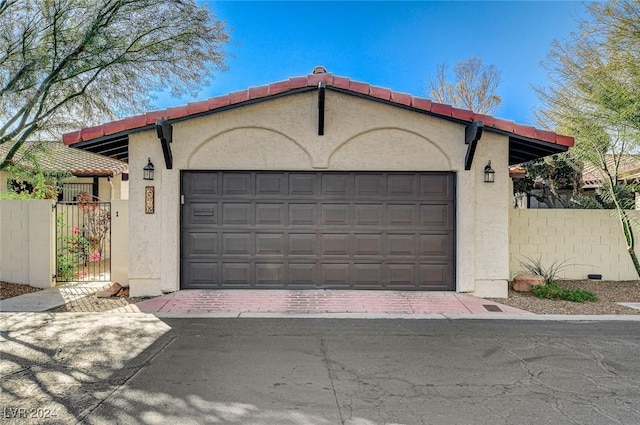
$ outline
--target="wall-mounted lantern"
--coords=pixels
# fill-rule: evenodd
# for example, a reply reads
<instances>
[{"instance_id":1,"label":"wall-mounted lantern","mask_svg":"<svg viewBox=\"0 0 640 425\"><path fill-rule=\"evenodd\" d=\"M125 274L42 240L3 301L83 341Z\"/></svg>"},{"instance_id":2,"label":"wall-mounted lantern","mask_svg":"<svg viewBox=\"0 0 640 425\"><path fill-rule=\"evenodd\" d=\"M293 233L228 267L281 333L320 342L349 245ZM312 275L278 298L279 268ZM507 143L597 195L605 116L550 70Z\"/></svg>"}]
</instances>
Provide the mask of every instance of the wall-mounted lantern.
<instances>
[{"instance_id":1,"label":"wall-mounted lantern","mask_svg":"<svg viewBox=\"0 0 640 425\"><path fill-rule=\"evenodd\" d=\"M495 172L492 168L491 165L491 161L489 160L487 164L484 168L484 182L487 183L494 183L495 179Z\"/></svg>"},{"instance_id":2,"label":"wall-mounted lantern","mask_svg":"<svg viewBox=\"0 0 640 425\"><path fill-rule=\"evenodd\" d=\"M154 178L154 166L152 162L151 163L150 158L148 158L148 162L146 166L143 169L144 176L143 177L144 180L153 180Z\"/></svg>"}]
</instances>

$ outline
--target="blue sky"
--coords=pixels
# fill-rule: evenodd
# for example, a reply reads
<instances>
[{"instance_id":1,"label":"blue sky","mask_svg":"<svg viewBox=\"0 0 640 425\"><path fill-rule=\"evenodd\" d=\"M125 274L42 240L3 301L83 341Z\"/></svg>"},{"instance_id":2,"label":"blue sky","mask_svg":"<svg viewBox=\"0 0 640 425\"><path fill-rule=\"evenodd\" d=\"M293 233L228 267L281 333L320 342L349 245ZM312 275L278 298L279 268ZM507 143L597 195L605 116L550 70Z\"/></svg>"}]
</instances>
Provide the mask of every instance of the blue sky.
<instances>
[{"instance_id":1,"label":"blue sky","mask_svg":"<svg viewBox=\"0 0 640 425\"><path fill-rule=\"evenodd\" d=\"M536 124L532 111L539 103L531 86L548 85L547 73L539 63L547 57L553 39L565 39L577 25L577 19L583 12L583 5L578 2L503 1L499 2L440 2L422 1L406 2L282 1L221 1L208 4L231 31L232 44L227 47L229 71L215 73L215 80L197 95L198 100L310 73L316 65L322 65L334 74L422 97L428 97L427 80L439 63L446 62L450 68L459 61L475 56L496 67L502 72L502 82L498 91L504 101L494 115L526 124ZM158 107L164 108L196 100L189 97L177 99L163 94L158 100Z\"/></svg>"}]
</instances>

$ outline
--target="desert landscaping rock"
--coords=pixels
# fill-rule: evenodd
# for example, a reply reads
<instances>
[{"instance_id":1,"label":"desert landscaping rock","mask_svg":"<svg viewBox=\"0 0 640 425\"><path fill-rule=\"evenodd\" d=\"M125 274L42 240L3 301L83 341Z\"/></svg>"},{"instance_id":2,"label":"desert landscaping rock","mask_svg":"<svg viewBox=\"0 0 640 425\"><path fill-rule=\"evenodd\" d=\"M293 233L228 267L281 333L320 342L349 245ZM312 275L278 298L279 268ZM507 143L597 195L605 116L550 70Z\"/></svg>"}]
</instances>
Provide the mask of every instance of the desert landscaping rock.
<instances>
[{"instance_id":1,"label":"desert landscaping rock","mask_svg":"<svg viewBox=\"0 0 640 425\"><path fill-rule=\"evenodd\" d=\"M529 273L523 273L516 276L513 281L513 290L519 292L531 292L531 287L544 284L545 282L544 277L537 275Z\"/></svg>"}]
</instances>

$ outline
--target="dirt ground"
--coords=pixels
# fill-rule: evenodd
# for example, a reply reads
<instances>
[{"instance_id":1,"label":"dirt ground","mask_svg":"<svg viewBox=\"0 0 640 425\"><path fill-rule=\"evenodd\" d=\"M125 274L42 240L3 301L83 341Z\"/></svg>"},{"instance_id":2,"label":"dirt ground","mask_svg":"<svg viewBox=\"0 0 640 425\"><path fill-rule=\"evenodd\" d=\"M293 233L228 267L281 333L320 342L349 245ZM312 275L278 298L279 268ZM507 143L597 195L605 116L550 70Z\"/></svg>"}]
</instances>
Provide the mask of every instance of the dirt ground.
<instances>
[{"instance_id":1,"label":"dirt ground","mask_svg":"<svg viewBox=\"0 0 640 425\"><path fill-rule=\"evenodd\" d=\"M508 298L494 298L490 300L538 314L591 314L595 315L614 314L640 314L640 310L633 309L616 303L621 302L629 302L640 303L640 281L603 281L579 280L577 281L561 281L562 285L569 289L577 288L595 293L598 298L597 302L578 303L565 301L545 300L540 299L529 293L520 293L510 289ZM102 299L92 295L66 304L50 311L55 312L102 312L136 303L148 298L113 297ZM0 282L0 299L8 298L26 293L35 292L40 289L29 286Z\"/></svg>"}]
</instances>

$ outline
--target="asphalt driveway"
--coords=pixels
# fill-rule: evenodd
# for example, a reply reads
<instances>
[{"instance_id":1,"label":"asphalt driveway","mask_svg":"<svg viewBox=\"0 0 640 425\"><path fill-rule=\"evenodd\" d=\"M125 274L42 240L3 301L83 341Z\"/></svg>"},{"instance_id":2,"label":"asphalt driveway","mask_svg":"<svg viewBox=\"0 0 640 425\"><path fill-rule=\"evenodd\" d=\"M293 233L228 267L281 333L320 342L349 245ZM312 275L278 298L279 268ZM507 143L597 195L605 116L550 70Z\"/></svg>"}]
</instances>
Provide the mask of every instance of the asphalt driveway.
<instances>
[{"instance_id":1,"label":"asphalt driveway","mask_svg":"<svg viewBox=\"0 0 640 425\"><path fill-rule=\"evenodd\" d=\"M2 394L3 423L170 424L319 424L459 424L637 424L640 417L640 375L640 329L636 322L577 322L490 320L168 319L140 314L19 314L0 314Z\"/></svg>"}]
</instances>

